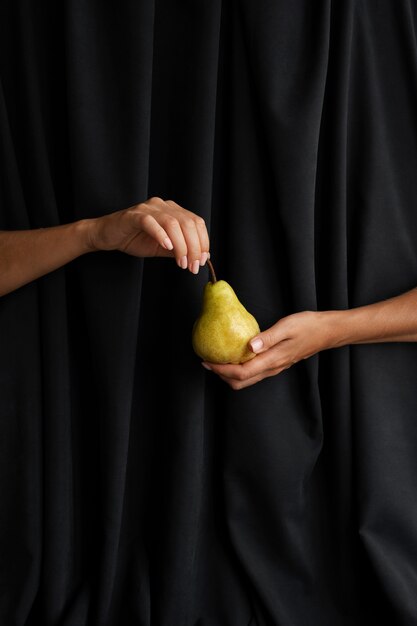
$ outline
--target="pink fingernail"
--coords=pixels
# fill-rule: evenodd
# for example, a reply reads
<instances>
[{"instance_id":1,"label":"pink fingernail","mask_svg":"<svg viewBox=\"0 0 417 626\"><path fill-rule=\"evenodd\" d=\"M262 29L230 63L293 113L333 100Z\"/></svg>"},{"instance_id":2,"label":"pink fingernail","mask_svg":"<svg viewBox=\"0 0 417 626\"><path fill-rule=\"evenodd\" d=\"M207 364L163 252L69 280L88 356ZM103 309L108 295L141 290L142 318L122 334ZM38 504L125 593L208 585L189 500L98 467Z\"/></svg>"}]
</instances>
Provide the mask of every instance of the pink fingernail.
<instances>
[{"instance_id":1,"label":"pink fingernail","mask_svg":"<svg viewBox=\"0 0 417 626\"><path fill-rule=\"evenodd\" d=\"M198 274L200 266L200 262L197 260L195 260L192 265L192 269L191 270L194 275Z\"/></svg>"},{"instance_id":2,"label":"pink fingernail","mask_svg":"<svg viewBox=\"0 0 417 626\"><path fill-rule=\"evenodd\" d=\"M204 368L210 371L212 371L211 368L212 367L210 367L205 363L203 362L201 363Z\"/></svg>"},{"instance_id":3,"label":"pink fingernail","mask_svg":"<svg viewBox=\"0 0 417 626\"><path fill-rule=\"evenodd\" d=\"M201 256L200 262L200 266L204 266L205 262L206 263L208 256L209 255L205 252L203 252Z\"/></svg>"},{"instance_id":4,"label":"pink fingernail","mask_svg":"<svg viewBox=\"0 0 417 626\"><path fill-rule=\"evenodd\" d=\"M186 269L188 264L187 257L188 256L183 256L180 261L180 265L182 269Z\"/></svg>"},{"instance_id":5,"label":"pink fingernail","mask_svg":"<svg viewBox=\"0 0 417 626\"><path fill-rule=\"evenodd\" d=\"M173 249L173 245L171 241L168 237L166 237L163 242L164 246L167 250L171 250Z\"/></svg>"},{"instance_id":6,"label":"pink fingernail","mask_svg":"<svg viewBox=\"0 0 417 626\"><path fill-rule=\"evenodd\" d=\"M263 345L263 341L262 340L258 338L251 341L250 344L254 352L257 352L262 349Z\"/></svg>"}]
</instances>

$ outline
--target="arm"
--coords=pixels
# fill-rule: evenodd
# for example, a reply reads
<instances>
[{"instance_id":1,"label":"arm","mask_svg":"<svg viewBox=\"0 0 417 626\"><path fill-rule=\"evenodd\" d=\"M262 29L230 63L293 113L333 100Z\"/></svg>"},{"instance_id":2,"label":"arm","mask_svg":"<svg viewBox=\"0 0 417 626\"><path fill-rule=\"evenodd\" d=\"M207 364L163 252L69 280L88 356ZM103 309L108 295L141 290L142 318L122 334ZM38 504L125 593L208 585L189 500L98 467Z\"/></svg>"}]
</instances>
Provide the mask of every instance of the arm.
<instances>
[{"instance_id":1,"label":"arm","mask_svg":"<svg viewBox=\"0 0 417 626\"><path fill-rule=\"evenodd\" d=\"M278 374L300 360L308 358L322 350L354 344L385 342L417 341L417 287L400 295L368 305L345 310L313 311L305 311L282 318L275 325L253 338L249 345L257 357L241 365L231 365L203 364L206 368L215 372L234 389L241 389L268 377Z\"/></svg>"},{"instance_id":2,"label":"arm","mask_svg":"<svg viewBox=\"0 0 417 626\"><path fill-rule=\"evenodd\" d=\"M209 239L206 227L203 219L179 206L175 202L154 197L144 202L99 218L81 220L73 223L54 227L20 231L0 231L0 296L5 294L64 265L74 259L88 252L103 250L119 250L138 257L165 256L175 257L178 266L197 274L200 266L206 262L209 249Z\"/></svg>"},{"instance_id":3,"label":"arm","mask_svg":"<svg viewBox=\"0 0 417 626\"><path fill-rule=\"evenodd\" d=\"M62 226L40 229L20 231L0 231L0 296L4 295L33 280L58 268L79 256L89 251L88 240L88 226L87 221L82 221Z\"/></svg>"},{"instance_id":4,"label":"arm","mask_svg":"<svg viewBox=\"0 0 417 626\"><path fill-rule=\"evenodd\" d=\"M350 344L405 341L410 342L417 341L417 287L416 287L400 295L369 305L341 311L327 311L329 323L333 326L332 338L330 347L337 347Z\"/></svg>"}]
</instances>

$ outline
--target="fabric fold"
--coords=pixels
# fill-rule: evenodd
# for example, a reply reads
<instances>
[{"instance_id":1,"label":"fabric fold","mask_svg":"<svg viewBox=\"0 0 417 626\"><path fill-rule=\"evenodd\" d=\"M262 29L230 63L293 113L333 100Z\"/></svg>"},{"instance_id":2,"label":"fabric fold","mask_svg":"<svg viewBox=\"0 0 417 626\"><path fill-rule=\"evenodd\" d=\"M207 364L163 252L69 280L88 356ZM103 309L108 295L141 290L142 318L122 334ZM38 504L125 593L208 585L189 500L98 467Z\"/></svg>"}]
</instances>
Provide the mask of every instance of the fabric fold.
<instances>
[{"instance_id":1,"label":"fabric fold","mask_svg":"<svg viewBox=\"0 0 417 626\"><path fill-rule=\"evenodd\" d=\"M417 619L415 590L416 535L415 476L417 352L413 343L354 345L321 352L274 377L236 393L202 366L192 350L191 333L208 276L206 267L196 276L181 271L171 259L138 259L115 251L89 254L0 299L0 623L33 626L363 626L383 621L414 626ZM5 0L0 6L0 227L6 229L45 227L113 212L155 196L171 199L204 218L210 229L211 256L219 277L227 280L264 330L292 312L350 308L393 296L417 284L415 196L417 192L415 9L409 0L366 2L235 0L108 2Z\"/></svg>"}]
</instances>

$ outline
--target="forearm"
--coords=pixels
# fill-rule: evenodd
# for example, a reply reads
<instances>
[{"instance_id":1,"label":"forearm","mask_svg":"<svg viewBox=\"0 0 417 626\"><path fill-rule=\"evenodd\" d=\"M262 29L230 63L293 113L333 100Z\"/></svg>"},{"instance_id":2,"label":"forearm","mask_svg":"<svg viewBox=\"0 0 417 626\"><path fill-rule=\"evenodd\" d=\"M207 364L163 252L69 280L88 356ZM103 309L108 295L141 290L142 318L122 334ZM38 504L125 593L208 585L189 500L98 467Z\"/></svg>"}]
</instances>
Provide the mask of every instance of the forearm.
<instances>
[{"instance_id":1,"label":"forearm","mask_svg":"<svg viewBox=\"0 0 417 626\"><path fill-rule=\"evenodd\" d=\"M330 347L338 347L350 344L385 342L410 342L417 341L417 287L398 296L368 305L341 311L335 310L324 312L329 329Z\"/></svg>"},{"instance_id":2,"label":"forearm","mask_svg":"<svg viewBox=\"0 0 417 626\"><path fill-rule=\"evenodd\" d=\"M70 224L48 228L20 231L0 231L0 296L7 294L17 288L62 266L90 250L88 236L89 220L81 220Z\"/></svg>"}]
</instances>

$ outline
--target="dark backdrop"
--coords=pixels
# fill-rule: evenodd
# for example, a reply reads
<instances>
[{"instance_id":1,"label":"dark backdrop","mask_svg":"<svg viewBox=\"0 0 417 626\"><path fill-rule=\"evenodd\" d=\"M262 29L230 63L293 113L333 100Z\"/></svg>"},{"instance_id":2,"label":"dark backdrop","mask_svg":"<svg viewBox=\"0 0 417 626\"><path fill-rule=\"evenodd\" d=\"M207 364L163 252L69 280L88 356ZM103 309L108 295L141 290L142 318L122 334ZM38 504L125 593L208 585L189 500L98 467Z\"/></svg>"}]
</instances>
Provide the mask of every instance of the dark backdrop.
<instances>
[{"instance_id":1,"label":"dark backdrop","mask_svg":"<svg viewBox=\"0 0 417 626\"><path fill-rule=\"evenodd\" d=\"M202 367L191 349L190 332L199 309L207 269L196 278L169 260L141 260L115 252L88 255L0 299L0 626L372 626L385 618L391 626L417 625L417 350L414 344L359 345L325 351L254 387L236 393ZM7 229L46 227L127 207L152 195L170 198L204 217L210 227L214 265L264 328L293 311L355 307L401 293L417 284L417 98L416 3L410 0L108 0L3 0L0 5L0 228Z\"/></svg>"}]
</instances>

